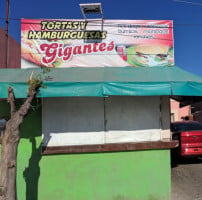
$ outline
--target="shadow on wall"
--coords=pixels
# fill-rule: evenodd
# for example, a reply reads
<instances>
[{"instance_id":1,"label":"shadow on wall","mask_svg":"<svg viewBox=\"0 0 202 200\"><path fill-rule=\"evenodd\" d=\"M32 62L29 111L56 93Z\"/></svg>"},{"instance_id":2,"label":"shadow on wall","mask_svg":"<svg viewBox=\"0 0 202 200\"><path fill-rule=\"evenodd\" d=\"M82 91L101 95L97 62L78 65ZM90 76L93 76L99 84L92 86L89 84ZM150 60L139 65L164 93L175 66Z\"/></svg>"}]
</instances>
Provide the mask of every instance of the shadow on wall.
<instances>
[{"instance_id":1,"label":"shadow on wall","mask_svg":"<svg viewBox=\"0 0 202 200\"><path fill-rule=\"evenodd\" d=\"M32 135L30 138L30 141L32 145L32 152L31 156L29 160L29 164L27 168L24 170L23 175L24 178L26 182L26 200L37 200L38 198L38 183L40 175L40 170L39 163L41 159L41 145L37 148L36 140Z\"/></svg>"},{"instance_id":2,"label":"shadow on wall","mask_svg":"<svg viewBox=\"0 0 202 200\"><path fill-rule=\"evenodd\" d=\"M21 138L28 139L29 139L30 144L26 147L30 152L30 147L31 149L31 155L29 158L28 166L24 169L23 174L24 179L26 183L26 200L37 200L38 198L38 183L40 175L40 166L39 166L41 158L42 158L41 153L41 143L39 146L39 142L41 142L41 101L40 99L36 99L32 104L31 108L23 123L21 127Z\"/></svg>"}]
</instances>

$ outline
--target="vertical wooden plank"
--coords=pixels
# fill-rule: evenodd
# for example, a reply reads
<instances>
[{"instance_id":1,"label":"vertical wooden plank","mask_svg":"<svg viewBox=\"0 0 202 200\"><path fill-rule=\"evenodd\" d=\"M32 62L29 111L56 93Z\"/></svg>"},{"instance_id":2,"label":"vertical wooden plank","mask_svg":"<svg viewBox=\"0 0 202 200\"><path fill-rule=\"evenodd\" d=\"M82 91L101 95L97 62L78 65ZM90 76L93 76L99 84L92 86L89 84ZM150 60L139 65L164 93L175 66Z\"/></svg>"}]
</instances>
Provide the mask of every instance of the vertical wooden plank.
<instances>
[{"instance_id":1,"label":"vertical wooden plank","mask_svg":"<svg viewBox=\"0 0 202 200\"><path fill-rule=\"evenodd\" d=\"M171 138L170 125L170 100L169 96L161 96L161 106L162 112L161 110L162 114L162 139L169 139Z\"/></svg>"}]
</instances>

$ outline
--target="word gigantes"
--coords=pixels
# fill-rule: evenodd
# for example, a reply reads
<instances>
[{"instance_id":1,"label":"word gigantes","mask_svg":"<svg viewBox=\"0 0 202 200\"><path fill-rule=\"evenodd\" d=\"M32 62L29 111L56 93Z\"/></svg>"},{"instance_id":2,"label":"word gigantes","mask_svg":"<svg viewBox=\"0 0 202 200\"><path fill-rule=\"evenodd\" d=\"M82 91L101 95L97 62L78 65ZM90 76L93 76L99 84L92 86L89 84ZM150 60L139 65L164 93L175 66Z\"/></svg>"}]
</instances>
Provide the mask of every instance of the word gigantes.
<instances>
[{"instance_id":1,"label":"word gigantes","mask_svg":"<svg viewBox=\"0 0 202 200\"><path fill-rule=\"evenodd\" d=\"M110 52L114 50L115 48L114 40L109 43L103 42L102 43L98 43L96 42L92 44L88 44L75 46L64 46L64 44L60 43L55 43L57 42L51 43L44 43L40 45L40 51L41 51L43 55L41 59L41 62L46 65L53 63L57 58L63 59L62 60L63 62L67 62L71 59L73 55L90 54L97 54L103 52Z\"/></svg>"}]
</instances>

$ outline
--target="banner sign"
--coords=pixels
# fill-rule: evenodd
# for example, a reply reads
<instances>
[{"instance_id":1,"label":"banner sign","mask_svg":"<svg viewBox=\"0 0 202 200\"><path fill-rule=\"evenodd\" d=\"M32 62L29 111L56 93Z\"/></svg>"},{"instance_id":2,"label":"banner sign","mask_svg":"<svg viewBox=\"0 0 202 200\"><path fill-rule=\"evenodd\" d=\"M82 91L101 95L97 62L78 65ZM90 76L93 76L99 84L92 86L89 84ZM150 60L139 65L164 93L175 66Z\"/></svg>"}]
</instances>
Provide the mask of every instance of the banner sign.
<instances>
[{"instance_id":1,"label":"banner sign","mask_svg":"<svg viewBox=\"0 0 202 200\"><path fill-rule=\"evenodd\" d=\"M173 24L171 20L113 20L95 21L73 20L35 19L21 19L21 62L22 68L29 68L42 66L49 67L103 67L108 66L123 67L127 66L138 67L169 66L174 65L173 34Z\"/></svg>"}]
</instances>

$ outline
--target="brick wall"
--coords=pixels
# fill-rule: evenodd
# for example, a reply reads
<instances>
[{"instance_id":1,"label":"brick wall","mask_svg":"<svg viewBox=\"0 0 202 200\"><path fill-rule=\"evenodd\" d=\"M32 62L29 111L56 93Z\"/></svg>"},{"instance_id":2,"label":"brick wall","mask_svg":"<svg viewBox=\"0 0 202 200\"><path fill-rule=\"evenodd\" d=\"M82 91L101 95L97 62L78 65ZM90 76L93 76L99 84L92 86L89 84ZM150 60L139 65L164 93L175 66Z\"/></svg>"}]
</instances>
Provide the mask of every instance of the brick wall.
<instances>
[{"instance_id":1,"label":"brick wall","mask_svg":"<svg viewBox=\"0 0 202 200\"><path fill-rule=\"evenodd\" d=\"M8 40L8 68L20 68L21 66L21 51L20 44L13 38L9 35ZM0 68L6 68L6 51L7 39L5 31L0 27Z\"/></svg>"}]
</instances>

